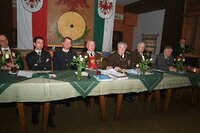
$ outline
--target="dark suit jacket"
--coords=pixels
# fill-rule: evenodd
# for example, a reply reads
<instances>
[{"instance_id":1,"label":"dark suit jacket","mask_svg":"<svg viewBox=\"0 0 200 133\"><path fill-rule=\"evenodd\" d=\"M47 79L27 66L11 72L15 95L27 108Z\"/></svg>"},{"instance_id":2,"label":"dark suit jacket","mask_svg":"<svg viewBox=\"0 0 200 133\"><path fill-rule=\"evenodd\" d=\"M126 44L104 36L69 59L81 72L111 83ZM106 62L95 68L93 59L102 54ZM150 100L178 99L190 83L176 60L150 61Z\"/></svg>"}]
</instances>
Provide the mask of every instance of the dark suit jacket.
<instances>
[{"instance_id":1,"label":"dark suit jacket","mask_svg":"<svg viewBox=\"0 0 200 133\"><path fill-rule=\"evenodd\" d=\"M61 49L55 52L54 53L53 61L54 65L52 66L54 66L54 70L65 70L74 69L74 68L71 64L72 61L73 63L73 57L76 56L77 58L77 54L75 52L71 51L65 52Z\"/></svg>"},{"instance_id":2,"label":"dark suit jacket","mask_svg":"<svg viewBox=\"0 0 200 133\"><path fill-rule=\"evenodd\" d=\"M192 48L188 45L185 45L185 48L181 48L181 46L182 45L179 44L175 45L173 49L173 53L172 53L174 58L176 58L176 57L181 55L179 54L187 53L191 53L192 52Z\"/></svg>"},{"instance_id":3,"label":"dark suit jacket","mask_svg":"<svg viewBox=\"0 0 200 133\"><path fill-rule=\"evenodd\" d=\"M165 59L165 57L163 53L162 53L156 57L155 66L156 69L164 70L165 71L169 71L169 67L172 66L174 66L174 59L171 55L169 58Z\"/></svg>"},{"instance_id":4,"label":"dark suit jacket","mask_svg":"<svg viewBox=\"0 0 200 133\"><path fill-rule=\"evenodd\" d=\"M42 51L41 54L41 61L39 61L39 55L34 51L30 52L32 53L27 54L27 61L29 70L51 70L51 57L49 53L50 52L44 51Z\"/></svg>"}]
</instances>

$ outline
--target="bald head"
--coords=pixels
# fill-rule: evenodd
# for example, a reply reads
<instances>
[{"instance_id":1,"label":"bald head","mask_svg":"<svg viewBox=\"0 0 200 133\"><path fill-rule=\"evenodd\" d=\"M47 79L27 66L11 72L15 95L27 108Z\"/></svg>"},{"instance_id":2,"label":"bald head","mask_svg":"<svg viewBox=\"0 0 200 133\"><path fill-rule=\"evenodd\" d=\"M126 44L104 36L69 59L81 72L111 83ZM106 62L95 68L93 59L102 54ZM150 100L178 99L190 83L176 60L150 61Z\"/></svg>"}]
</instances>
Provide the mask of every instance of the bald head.
<instances>
[{"instance_id":1,"label":"bald head","mask_svg":"<svg viewBox=\"0 0 200 133\"><path fill-rule=\"evenodd\" d=\"M8 46L8 40L6 36L2 34L0 34L0 47L7 48Z\"/></svg>"},{"instance_id":2,"label":"bald head","mask_svg":"<svg viewBox=\"0 0 200 133\"><path fill-rule=\"evenodd\" d=\"M88 50L88 51L93 52L95 49L95 42L91 40L89 42L88 40L86 47Z\"/></svg>"}]
</instances>

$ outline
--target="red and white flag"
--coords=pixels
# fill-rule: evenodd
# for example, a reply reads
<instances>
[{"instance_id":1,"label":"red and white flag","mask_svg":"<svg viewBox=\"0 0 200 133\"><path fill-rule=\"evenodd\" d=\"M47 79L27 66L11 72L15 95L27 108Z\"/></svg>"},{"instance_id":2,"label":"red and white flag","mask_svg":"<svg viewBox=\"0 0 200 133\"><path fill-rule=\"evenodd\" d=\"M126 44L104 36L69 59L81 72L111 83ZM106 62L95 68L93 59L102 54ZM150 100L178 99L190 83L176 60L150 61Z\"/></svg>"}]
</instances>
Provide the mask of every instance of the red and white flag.
<instances>
[{"instance_id":1,"label":"red and white flag","mask_svg":"<svg viewBox=\"0 0 200 133\"><path fill-rule=\"evenodd\" d=\"M48 43L47 40L47 15L48 11L47 10L48 4L48 0L17 0L17 47L20 49L33 49L33 38L37 37L35 36L40 36L44 38L45 40L45 46L46 48Z\"/></svg>"}]
</instances>

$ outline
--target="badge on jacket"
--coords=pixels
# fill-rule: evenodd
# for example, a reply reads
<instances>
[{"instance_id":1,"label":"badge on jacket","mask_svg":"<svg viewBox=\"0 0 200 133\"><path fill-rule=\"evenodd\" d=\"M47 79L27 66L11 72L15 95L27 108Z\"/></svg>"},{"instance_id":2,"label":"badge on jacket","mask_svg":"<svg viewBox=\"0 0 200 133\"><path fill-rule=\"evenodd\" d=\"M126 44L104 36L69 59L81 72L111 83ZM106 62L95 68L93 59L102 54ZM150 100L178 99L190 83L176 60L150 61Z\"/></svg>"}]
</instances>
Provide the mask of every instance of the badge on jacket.
<instances>
[{"instance_id":1,"label":"badge on jacket","mask_svg":"<svg viewBox=\"0 0 200 133\"><path fill-rule=\"evenodd\" d=\"M45 63L49 62L50 59L48 57L45 62L47 62Z\"/></svg>"}]
</instances>

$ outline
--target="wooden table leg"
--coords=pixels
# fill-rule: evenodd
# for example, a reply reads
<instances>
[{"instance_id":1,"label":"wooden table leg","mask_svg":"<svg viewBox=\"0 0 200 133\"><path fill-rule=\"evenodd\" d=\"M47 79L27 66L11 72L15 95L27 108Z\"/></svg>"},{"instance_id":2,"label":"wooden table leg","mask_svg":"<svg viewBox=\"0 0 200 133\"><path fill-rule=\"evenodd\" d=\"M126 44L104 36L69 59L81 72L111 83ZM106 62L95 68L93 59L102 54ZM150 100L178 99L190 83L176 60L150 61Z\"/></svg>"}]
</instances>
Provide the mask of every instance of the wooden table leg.
<instances>
[{"instance_id":1,"label":"wooden table leg","mask_svg":"<svg viewBox=\"0 0 200 133\"><path fill-rule=\"evenodd\" d=\"M117 120L119 116L121 110L123 99L123 94L117 94L117 99L115 113L115 120Z\"/></svg>"},{"instance_id":2,"label":"wooden table leg","mask_svg":"<svg viewBox=\"0 0 200 133\"><path fill-rule=\"evenodd\" d=\"M155 92L156 102L156 112L158 112L159 114L160 110L160 106L161 102L160 95L160 90L155 90L154 94Z\"/></svg>"},{"instance_id":3,"label":"wooden table leg","mask_svg":"<svg viewBox=\"0 0 200 133\"><path fill-rule=\"evenodd\" d=\"M105 96L105 103L107 107L108 101L108 96Z\"/></svg>"},{"instance_id":4,"label":"wooden table leg","mask_svg":"<svg viewBox=\"0 0 200 133\"><path fill-rule=\"evenodd\" d=\"M95 102L94 97L89 97L90 105L91 107L95 105Z\"/></svg>"},{"instance_id":5,"label":"wooden table leg","mask_svg":"<svg viewBox=\"0 0 200 133\"><path fill-rule=\"evenodd\" d=\"M197 95L198 91L197 93L197 87L193 87L191 88L192 90L192 104L195 104L197 101Z\"/></svg>"},{"instance_id":6,"label":"wooden table leg","mask_svg":"<svg viewBox=\"0 0 200 133\"><path fill-rule=\"evenodd\" d=\"M106 117L106 103L105 96L99 96L100 105L101 111L101 118L102 122L105 121Z\"/></svg>"},{"instance_id":7,"label":"wooden table leg","mask_svg":"<svg viewBox=\"0 0 200 133\"><path fill-rule=\"evenodd\" d=\"M45 102L44 105L44 109L42 117L42 126L41 129L42 127L42 132L45 132L47 129L48 116L49 114L50 102Z\"/></svg>"},{"instance_id":8,"label":"wooden table leg","mask_svg":"<svg viewBox=\"0 0 200 133\"><path fill-rule=\"evenodd\" d=\"M154 95L153 91L152 94L151 92L148 96L148 102L150 103L151 102Z\"/></svg>"},{"instance_id":9,"label":"wooden table leg","mask_svg":"<svg viewBox=\"0 0 200 133\"><path fill-rule=\"evenodd\" d=\"M164 111L167 111L169 106L170 101L172 92L172 89L168 89L166 93L166 98L164 107Z\"/></svg>"},{"instance_id":10,"label":"wooden table leg","mask_svg":"<svg viewBox=\"0 0 200 133\"><path fill-rule=\"evenodd\" d=\"M26 115L24 105L24 103L17 103L19 116L20 126L22 133L27 133L28 131L27 126Z\"/></svg>"}]
</instances>

